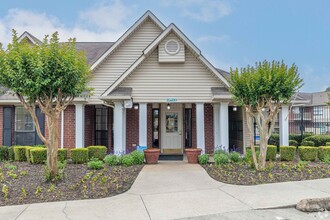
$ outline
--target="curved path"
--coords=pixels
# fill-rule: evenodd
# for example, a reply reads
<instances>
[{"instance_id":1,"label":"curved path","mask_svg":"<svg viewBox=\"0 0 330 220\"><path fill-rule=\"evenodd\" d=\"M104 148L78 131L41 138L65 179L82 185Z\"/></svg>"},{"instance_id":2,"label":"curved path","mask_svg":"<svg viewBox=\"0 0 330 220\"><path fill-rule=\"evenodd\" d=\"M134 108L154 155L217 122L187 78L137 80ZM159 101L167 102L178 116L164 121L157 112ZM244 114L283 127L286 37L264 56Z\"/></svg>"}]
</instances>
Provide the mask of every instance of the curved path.
<instances>
[{"instance_id":1,"label":"curved path","mask_svg":"<svg viewBox=\"0 0 330 220\"><path fill-rule=\"evenodd\" d=\"M123 194L116 196L102 199L69 201L2 207L0 209L0 219L80 219L132 219L136 220L141 219L177 219L181 218L218 215L222 213L241 212L258 209L292 206L303 198L326 197L330 197L330 179L269 184L253 186L242 186L230 185L215 181L211 178L201 166L197 165L191 165L184 162L161 162L157 165L146 165L139 175L129 191Z\"/></svg>"}]
</instances>

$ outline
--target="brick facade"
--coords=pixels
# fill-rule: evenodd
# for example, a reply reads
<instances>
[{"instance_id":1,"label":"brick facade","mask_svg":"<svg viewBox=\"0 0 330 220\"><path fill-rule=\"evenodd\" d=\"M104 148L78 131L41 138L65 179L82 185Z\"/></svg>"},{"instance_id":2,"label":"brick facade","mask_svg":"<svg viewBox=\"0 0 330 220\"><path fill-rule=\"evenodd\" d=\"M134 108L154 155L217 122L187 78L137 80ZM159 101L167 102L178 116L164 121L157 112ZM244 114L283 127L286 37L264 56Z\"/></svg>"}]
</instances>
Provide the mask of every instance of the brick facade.
<instances>
[{"instance_id":1,"label":"brick facade","mask_svg":"<svg viewBox=\"0 0 330 220\"><path fill-rule=\"evenodd\" d=\"M126 109L126 152L129 153L135 150L137 148L135 147L139 145L139 110L137 110L133 108L129 109Z\"/></svg>"},{"instance_id":2,"label":"brick facade","mask_svg":"<svg viewBox=\"0 0 330 220\"><path fill-rule=\"evenodd\" d=\"M73 105L69 105L64 112L64 147L67 148L74 148L76 147L75 140L75 106Z\"/></svg>"},{"instance_id":3,"label":"brick facade","mask_svg":"<svg viewBox=\"0 0 330 220\"><path fill-rule=\"evenodd\" d=\"M204 104L204 124L205 142L205 150L207 154L213 153L214 149L214 135L213 116L213 107L212 105L207 103L208 104Z\"/></svg>"}]
</instances>

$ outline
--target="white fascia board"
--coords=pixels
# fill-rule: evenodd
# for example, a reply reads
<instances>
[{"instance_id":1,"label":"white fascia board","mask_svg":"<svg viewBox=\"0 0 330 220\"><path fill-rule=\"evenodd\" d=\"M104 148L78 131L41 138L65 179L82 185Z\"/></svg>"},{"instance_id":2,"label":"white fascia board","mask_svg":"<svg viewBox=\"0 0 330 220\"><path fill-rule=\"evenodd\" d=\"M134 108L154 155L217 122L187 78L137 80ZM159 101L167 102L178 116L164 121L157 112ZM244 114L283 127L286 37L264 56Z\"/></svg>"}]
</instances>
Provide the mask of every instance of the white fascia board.
<instances>
[{"instance_id":1,"label":"white fascia board","mask_svg":"<svg viewBox=\"0 0 330 220\"><path fill-rule=\"evenodd\" d=\"M232 99L232 95L215 95L214 94L213 99Z\"/></svg>"},{"instance_id":2,"label":"white fascia board","mask_svg":"<svg viewBox=\"0 0 330 220\"><path fill-rule=\"evenodd\" d=\"M25 32L18 38L18 42L21 42L25 37L29 39L33 44L37 44L37 42L35 42L33 38L26 32Z\"/></svg>"}]
</instances>

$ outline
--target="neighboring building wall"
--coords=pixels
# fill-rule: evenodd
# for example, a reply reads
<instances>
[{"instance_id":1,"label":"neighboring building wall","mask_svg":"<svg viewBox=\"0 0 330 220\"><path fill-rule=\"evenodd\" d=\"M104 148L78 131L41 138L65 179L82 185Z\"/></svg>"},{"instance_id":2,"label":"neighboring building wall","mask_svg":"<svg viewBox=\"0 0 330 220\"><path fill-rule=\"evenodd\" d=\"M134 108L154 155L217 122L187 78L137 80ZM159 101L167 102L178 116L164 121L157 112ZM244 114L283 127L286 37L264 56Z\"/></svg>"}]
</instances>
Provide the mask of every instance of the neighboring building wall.
<instances>
[{"instance_id":1,"label":"neighboring building wall","mask_svg":"<svg viewBox=\"0 0 330 220\"><path fill-rule=\"evenodd\" d=\"M85 107L85 147L90 146L95 144L95 106L93 105L88 105L86 106Z\"/></svg>"},{"instance_id":2,"label":"neighboring building wall","mask_svg":"<svg viewBox=\"0 0 330 220\"><path fill-rule=\"evenodd\" d=\"M64 113L64 147L67 148L74 148L76 147L75 142L75 106L73 105L71 105L67 107Z\"/></svg>"},{"instance_id":3,"label":"neighboring building wall","mask_svg":"<svg viewBox=\"0 0 330 220\"><path fill-rule=\"evenodd\" d=\"M129 153L137 149L135 147L139 145L139 110L136 110L133 108L129 109L126 109L126 152Z\"/></svg>"},{"instance_id":4,"label":"neighboring building wall","mask_svg":"<svg viewBox=\"0 0 330 220\"><path fill-rule=\"evenodd\" d=\"M205 105L204 103L204 123L205 141L205 149L206 153L210 154L214 152L214 135L213 116L213 106L210 104L206 103Z\"/></svg>"}]
</instances>

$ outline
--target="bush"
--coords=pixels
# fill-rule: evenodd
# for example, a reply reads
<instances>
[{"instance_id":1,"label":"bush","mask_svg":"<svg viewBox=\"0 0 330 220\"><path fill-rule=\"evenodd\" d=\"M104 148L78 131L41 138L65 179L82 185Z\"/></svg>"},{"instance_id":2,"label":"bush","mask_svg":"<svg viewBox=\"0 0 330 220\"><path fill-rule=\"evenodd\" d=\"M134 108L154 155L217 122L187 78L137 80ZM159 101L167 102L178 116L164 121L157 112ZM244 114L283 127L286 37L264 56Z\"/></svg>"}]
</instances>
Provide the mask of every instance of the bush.
<instances>
[{"instance_id":1,"label":"bush","mask_svg":"<svg viewBox=\"0 0 330 220\"><path fill-rule=\"evenodd\" d=\"M204 165L208 163L209 159L209 155L207 154L203 154L198 156L198 160L199 164Z\"/></svg>"},{"instance_id":2,"label":"bush","mask_svg":"<svg viewBox=\"0 0 330 220\"><path fill-rule=\"evenodd\" d=\"M315 146L315 143L313 141L309 141L305 140L301 142L301 146Z\"/></svg>"},{"instance_id":3,"label":"bush","mask_svg":"<svg viewBox=\"0 0 330 220\"><path fill-rule=\"evenodd\" d=\"M26 154L27 162L31 162L31 152L30 154L31 149L39 148L44 149L44 147L41 147L45 145L36 145L34 146L30 147L32 146L30 146L26 148Z\"/></svg>"},{"instance_id":4,"label":"bush","mask_svg":"<svg viewBox=\"0 0 330 220\"><path fill-rule=\"evenodd\" d=\"M118 165L118 160L116 155L108 155L104 158L104 162L110 166L114 166Z\"/></svg>"},{"instance_id":5,"label":"bush","mask_svg":"<svg viewBox=\"0 0 330 220\"><path fill-rule=\"evenodd\" d=\"M306 133L301 136L301 134L289 134L289 140L293 140L297 141L298 145L297 143L297 146L301 146L301 141L306 138L314 135L312 134L314 133Z\"/></svg>"},{"instance_id":6,"label":"bush","mask_svg":"<svg viewBox=\"0 0 330 220\"><path fill-rule=\"evenodd\" d=\"M107 148L104 146L91 146L87 147L88 151L88 155L90 159L92 158L96 158L100 160L103 160L106 155Z\"/></svg>"},{"instance_id":7,"label":"bush","mask_svg":"<svg viewBox=\"0 0 330 220\"><path fill-rule=\"evenodd\" d=\"M14 147L12 146L8 148L8 156L10 161L14 161L15 160Z\"/></svg>"},{"instance_id":8,"label":"bush","mask_svg":"<svg viewBox=\"0 0 330 220\"><path fill-rule=\"evenodd\" d=\"M279 146L280 140L279 134L273 134L269 137L268 144L270 145Z\"/></svg>"},{"instance_id":9,"label":"bush","mask_svg":"<svg viewBox=\"0 0 330 220\"><path fill-rule=\"evenodd\" d=\"M42 148L46 148L46 146L44 145L35 145L32 147Z\"/></svg>"},{"instance_id":10,"label":"bush","mask_svg":"<svg viewBox=\"0 0 330 220\"><path fill-rule=\"evenodd\" d=\"M143 164L144 162L144 153L142 151L138 151L136 150L131 153L129 154L132 156L133 160L133 164Z\"/></svg>"},{"instance_id":11,"label":"bush","mask_svg":"<svg viewBox=\"0 0 330 220\"><path fill-rule=\"evenodd\" d=\"M216 165L220 165L227 164L229 162L229 158L227 154L221 153L219 154L215 154L214 157L214 161Z\"/></svg>"},{"instance_id":12,"label":"bush","mask_svg":"<svg viewBox=\"0 0 330 220\"><path fill-rule=\"evenodd\" d=\"M0 146L0 161L5 161L9 160L9 147L7 146Z\"/></svg>"},{"instance_id":13,"label":"bush","mask_svg":"<svg viewBox=\"0 0 330 220\"><path fill-rule=\"evenodd\" d=\"M330 146L330 142L326 142L326 145L324 146Z\"/></svg>"},{"instance_id":14,"label":"bush","mask_svg":"<svg viewBox=\"0 0 330 220\"><path fill-rule=\"evenodd\" d=\"M75 148L70 150L71 158L73 162L74 163L79 164L88 162L88 156L89 150L86 148Z\"/></svg>"},{"instance_id":15,"label":"bush","mask_svg":"<svg viewBox=\"0 0 330 220\"><path fill-rule=\"evenodd\" d=\"M244 158L243 159L244 161L249 163L253 163L252 151L250 147L247 147L246 149L246 153ZM259 148L258 146L255 146L256 153L256 157L258 158L260 153Z\"/></svg>"},{"instance_id":16,"label":"bush","mask_svg":"<svg viewBox=\"0 0 330 220\"><path fill-rule=\"evenodd\" d=\"M318 153L318 148L307 146L300 146L298 149L298 153L301 160L306 161L315 161L317 157Z\"/></svg>"},{"instance_id":17,"label":"bush","mask_svg":"<svg viewBox=\"0 0 330 220\"><path fill-rule=\"evenodd\" d=\"M330 142L330 135L312 135L314 136L310 136L304 139L304 141L313 141L315 145L315 146L319 147L317 146L326 146L326 143L329 142ZM302 144L301 144L302 146L304 145Z\"/></svg>"},{"instance_id":18,"label":"bush","mask_svg":"<svg viewBox=\"0 0 330 220\"><path fill-rule=\"evenodd\" d=\"M53 176L50 170L49 170L47 166L44 166L44 179L46 182L53 181L58 181L62 179L63 179L64 175L64 170L66 166L66 161L62 162L60 161L59 160L57 165L58 169L58 174L55 176Z\"/></svg>"},{"instance_id":19,"label":"bush","mask_svg":"<svg viewBox=\"0 0 330 220\"><path fill-rule=\"evenodd\" d=\"M281 161L293 161L295 159L296 151L296 147L294 146L280 146L280 157Z\"/></svg>"},{"instance_id":20,"label":"bush","mask_svg":"<svg viewBox=\"0 0 330 220\"><path fill-rule=\"evenodd\" d=\"M236 163L239 162L240 158L240 153L236 152L232 152L228 154L228 159L229 157L230 162Z\"/></svg>"},{"instance_id":21,"label":"bush","mask_svg":"<svg viewBox=\"0 0 330 220\"><path fill-rule=\"evenodd\" d=\"M31 148L29 149L30 153L30 162L34 164L38 164L43 163L47 160L47 149L43 148Z\"/></svg>"},{"instance_id":22,"label":"bush","mask_svg":"<svg viewBox=\"0 0 330 220\"><path fill-rule=\"evenodd\" d=\"M267 147L266 160L269 161L274 161L276 160L277 146L272 145L268 145Z\"/></svg>"},{"instance_id":23,"label":"bush","mask_svg":"<svg viewBox=\"0 0 330 220\"><path fill-rule=\"evenodd\" d=\"M133 157L131 155L127 154L128 155L123 155L118 158L119 161L121 165L128 167L128 166L132 166L133 164Z\"/></svg>"},{"instance_id":24,"label":"bush","mask_svg":"<svg viewBox=\"0 0 330 220\"><path fill-rule=\"evenodd\" d=\"M318 148L318 156L319 160L323 161L326 157L330 157L330 146L322 146Z\"/></svg>"},{"instance_id":25,"label":"bush","mask_svg":"<svg viewBox=\"0 0 330 220\"><path fill-rule=\"evenodd\" d=\"M295 140L289 140L289 144L290 146L294 146L297 147L298 146L298 142Z\"/></svg>"},{"instance_id":26,"label":"bush","mask_svg":"<svg viewBox=\"0 0 330 220\"><path fill-rule=\"evenodd\" d=\"M96 158L92 158L87 164L87 165L89 169L97 170L105 168L104 167L104 165L103 161L100 160Z\"/></svg>"},{"instance_id":27,"label":"bush","mask_svg":"<svg viewBox=\"0 0 330 220\"><path fill-rule=\"evenodd\" d=\"M62 161L65 161L67 159L68 149L66 148L60 148L62 149L58 149L58 157L57 155L58 161L64 162Z\"/></svg>"},{"instance_id":28,"label":"bush","mask_svg":"<svg viewBox=\"0 0 330 220\"><path fill-rule=\"evenodd\" d=\"M16 161L27 161L26 153L26 149L31 147L29 146L14 146L14 156Z\"/></svg>"}]
</instances>

